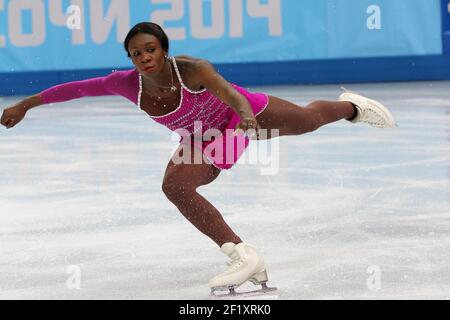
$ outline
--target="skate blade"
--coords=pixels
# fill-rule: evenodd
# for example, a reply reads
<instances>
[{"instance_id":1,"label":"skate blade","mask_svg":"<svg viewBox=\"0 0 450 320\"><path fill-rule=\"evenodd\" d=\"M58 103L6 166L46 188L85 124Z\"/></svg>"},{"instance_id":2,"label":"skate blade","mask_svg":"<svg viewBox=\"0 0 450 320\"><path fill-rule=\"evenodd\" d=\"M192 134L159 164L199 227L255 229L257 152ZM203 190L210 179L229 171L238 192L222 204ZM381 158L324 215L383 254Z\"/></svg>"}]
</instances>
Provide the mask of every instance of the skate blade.
<instances>
[{"instance_id":1,"label":"skate blade","mask_svg":"<svg viewBox=\"0 0 450 320\"><path fill-rule=\"evenodd\" d=\"M229 292L223 293L219 293L216 291L211 291L211 297L214 299L247 299L245 298L252 299L278 299L279 295L279 290L275 287L267 287L267 286L256 290L242 291L237 291L233 290Z\"/></svg>"}]
</instances>

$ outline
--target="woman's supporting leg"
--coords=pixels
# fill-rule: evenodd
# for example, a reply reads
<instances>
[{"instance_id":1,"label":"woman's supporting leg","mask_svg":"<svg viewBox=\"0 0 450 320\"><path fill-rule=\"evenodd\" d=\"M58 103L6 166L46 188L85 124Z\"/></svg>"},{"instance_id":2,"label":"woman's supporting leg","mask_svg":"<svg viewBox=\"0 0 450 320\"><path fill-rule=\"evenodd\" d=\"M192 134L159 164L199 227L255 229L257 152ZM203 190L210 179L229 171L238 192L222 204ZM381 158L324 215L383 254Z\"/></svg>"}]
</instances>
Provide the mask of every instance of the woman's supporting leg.
<instances>
[{"instance_id":1,"label":"woman's supporting leg","mask_svg":"<svg viewBox=\"0 0 450 320\"><path fill-rule=\"evenodd\" d=\"M267 134L267 138L271 138L270 129L279 129L279 136L294 135L298 135L313 131L326 124L334 122L343 119L350 119L355 116L356 110L352 103L343 101L315 101L304 107L302 107L293 103L273 96L269 96L269 103L265 110L256 117L258 122L262 129L268 130Z\"/></svg>"},{"instance_id":2,"label":"woman's supporting leg","mask_svg":"<svg viewBox=\"0 0 450 320\"><path fill-rule=\"evenodd\" d=\"M203 160L202 151L191 145L180 145L174 156L178 159L182 158L183 162L179 164L172 158L168 163L162 185L162 189L166 196L193 225L200 231L210 238L220 246L228 241L237 244L242 241L231 229L224 220L220 212L207 200L196 191L198 187L209 184L219 176L220 170ZM200 163L194 163L194 159L201 159ZM184 152L187 148L191 148L191 152Z\"/></svg>"}]
</instances>

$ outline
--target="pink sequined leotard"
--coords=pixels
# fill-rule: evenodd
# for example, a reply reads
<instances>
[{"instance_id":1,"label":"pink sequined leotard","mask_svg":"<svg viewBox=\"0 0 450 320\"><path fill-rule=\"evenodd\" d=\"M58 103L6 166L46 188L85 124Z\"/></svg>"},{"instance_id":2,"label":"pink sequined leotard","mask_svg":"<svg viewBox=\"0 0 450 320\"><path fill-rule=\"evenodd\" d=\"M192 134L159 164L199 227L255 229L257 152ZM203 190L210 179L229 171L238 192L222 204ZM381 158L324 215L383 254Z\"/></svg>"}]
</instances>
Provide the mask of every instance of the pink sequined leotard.
<instances>
[{"instance_id":1,"label":"pink sequined leotard","mask_svg":"<svg viewBox=\"0 0 450 320\"><path fill-rule=\"evenodd\" d=\"M236 126L240 121L239 115L229 106L205 89L198 91L193 91L186 87L181 77L175 58L171 57L181 88L181 97L178 107L170 113L160 116L153 116L141 105L142 87L142 77L136 69L114 72L107 76L80 81L70 82L52 87L40 93L43 103L51 103L67 101L78 98L89 96L120 95L135 103L140 109L147 112L153 120L180 134L180 143L192 143L202 151L212 164L219 169L230 169L238 160L250 143L248 137L240 135L236 136L232 134ZM252 93L232 83L235 89L246 98L251 106L255 116L262 112L268 104L268 96L263 93ZM216 129L221 135L214 134L213 139L201 139L202 134L209 129Z\"/></svg>"}]
</instances>

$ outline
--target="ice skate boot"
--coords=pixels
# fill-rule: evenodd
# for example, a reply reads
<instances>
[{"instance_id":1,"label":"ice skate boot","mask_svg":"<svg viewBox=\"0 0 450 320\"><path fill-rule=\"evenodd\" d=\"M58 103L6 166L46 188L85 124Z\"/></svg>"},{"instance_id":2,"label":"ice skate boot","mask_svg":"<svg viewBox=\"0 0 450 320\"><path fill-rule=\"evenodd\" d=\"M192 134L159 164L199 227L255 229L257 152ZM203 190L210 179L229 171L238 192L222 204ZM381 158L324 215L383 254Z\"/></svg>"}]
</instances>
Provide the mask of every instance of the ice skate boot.
<instances>
[{"instance_id":1,"label":"ice skate boot","mask_svg":"<svg viewBox=\"0 0 450 320\"><path fill-rule=\"evenodd\" d=\"M374 100L370 99L358 94L348 91L345 88L341 88L346 91L339 96L339 101L345 101L350 102L356 107L357 113L354 118L349 120L350 122L355 123L361 122L366 123L374 127L381 128L394 128L397 126L394 119L392 115L387 108L380 103Z\"/></svg>"},{"instance_id":2,"label":"ice skate boot","mask_svg":"<svg viewBox=\"0 0 450 320\"><path fill-rule=\"evenodd\" d=\"M228 264L228 268L222 273L210 279L209 286L213 295L218 296L230 296L255 293L264 293L270 291L276 290L276 288L269 288L266 284L268 279L263 259L259 256L254 248L248 244L244 243L235 244L229 242L222 245L221 251L227 255L231 260ZM235 289L247 281L249 281L256 285L261 285L262 289L246 292L236 292ZM221 295L216 294L216 291L226 291L229 290L229 294Z\"/></svg>"}]
</instances>

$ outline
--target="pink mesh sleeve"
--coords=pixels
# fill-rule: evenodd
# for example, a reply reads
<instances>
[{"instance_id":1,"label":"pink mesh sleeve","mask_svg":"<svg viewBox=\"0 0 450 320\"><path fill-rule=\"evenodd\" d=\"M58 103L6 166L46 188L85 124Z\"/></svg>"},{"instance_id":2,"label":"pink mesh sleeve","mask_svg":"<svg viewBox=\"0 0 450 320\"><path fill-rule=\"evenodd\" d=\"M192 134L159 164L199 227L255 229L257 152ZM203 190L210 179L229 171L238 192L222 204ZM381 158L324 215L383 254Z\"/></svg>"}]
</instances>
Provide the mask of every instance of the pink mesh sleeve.
<instances>
[{"instance_id":1,"label":"pink mesh sleeve","mask_svg":"<svg viewBox=\"0 0 450 320\"><path fill-rule=\"evenodd\" d=\"M54 86L43 91L39 94L42 100L46 104L51 103L62 102L88 96L97 96L116 95L109 87L106 83L106 79L109 77L99 77L86 80L70 82L59 85Z\"/></svg>"}]
</instances>

